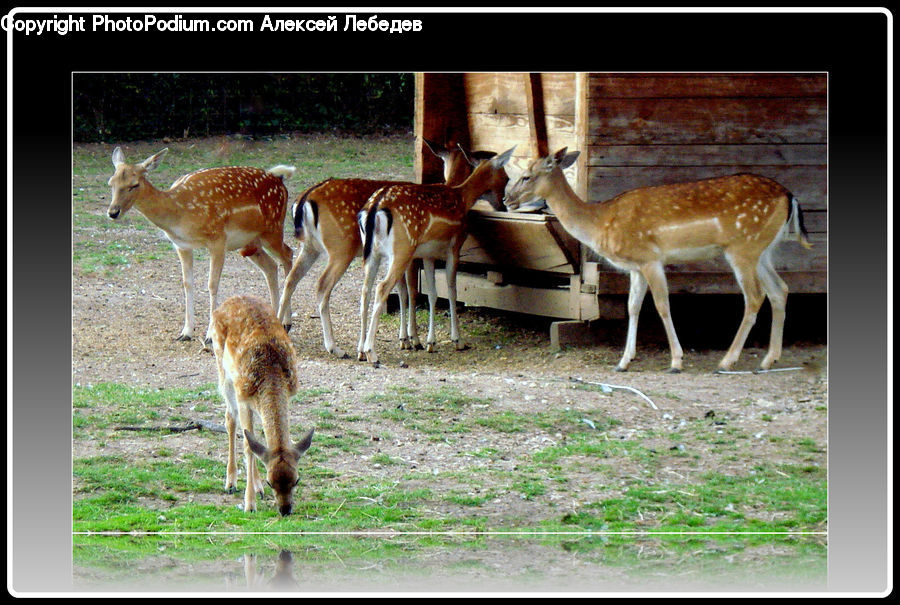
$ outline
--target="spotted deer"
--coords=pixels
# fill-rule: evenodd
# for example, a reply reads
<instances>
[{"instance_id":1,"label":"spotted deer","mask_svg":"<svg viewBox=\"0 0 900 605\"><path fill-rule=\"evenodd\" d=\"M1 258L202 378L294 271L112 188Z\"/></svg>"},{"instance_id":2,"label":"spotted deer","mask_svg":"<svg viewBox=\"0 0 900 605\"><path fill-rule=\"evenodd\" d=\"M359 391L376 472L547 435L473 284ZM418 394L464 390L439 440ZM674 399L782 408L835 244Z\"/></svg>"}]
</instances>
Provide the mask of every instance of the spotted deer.
<instances>
[{"instance_id":1,"label":"spotted deer","mask_svg":"<svg viewBox=\"0 0 900 605\"><path fill-rule=\"evenodd\" d=\"M671 373L683 370L683 354L670 315L667 284L664 268L665 263L710 259L723 254L733 270L744 296L745 308L742 320L732 344L718 366L718 371L730 370L737 360L763 301L768 296L772 309L770 347L759 368L766 371L780 357L788 287L773 268L772 252L793 226L797 240L806 248L810 247L799 203L787 189L769 178L752 174L738 174L690 182L629 190L605 202L590 204L581 200L568 184L562 170L573 164L580 152L563 150L533 161L509 189L505 203L510 209L542 197L566 230L617 268L630 272L630 291L628 301L629 322L625 351L615 370L625 371L635 356L638 315L648 287L665 328L671 353Z\"/></svg>"},{"instance_id":2,"label":"spotted deer","mask_svg":"<svg viewBox=\"0 0 900 605\"><path fill-rule=\"evenodd\" d=\"M288 198L284 180L294 173L294 167L280 165L267 170L250 167L219 167L198 170L179 177L168 190L158 190L147 180L147 174L158 166L169 149L164 149L140 163L131 164L126 162L121 148L116 147L111 157L116 171L108 181L113 193L107 216L114 220L120 219L133 207L164 232L175 248L180 260L185 301L185 324L177 340L191 340L194 327L193 249L206 248L210 254L209 287L210 313L216 308L219 284L226 251L237 250L259 267L266 279L273 305L278 305L278 286L277 265L264 248L276 256L287 274L291 267L293 251L283 240L284 223ZM212 333L211 317L203 345L209 346ZM284 309L285 317L290 317L290 307Z\"/></svg>"},{"instance_id":3,"label":"spotted deer","mask_svg":"<svg viewBox=\"0 0 900 605\"><path fill-rule=\"evenodd\" d=\"M495 187L505 188L508 178L504 168L512 154L514 148L480 162L469 177L459 185L432 184L428 185L405 184L386 187L376 192L359 215L360 228L364 237L364 281L361 299L361 323L358 358L374 364L378 362L374 342L379 317L384 310L388 294L404 275L413 260L419 258L423 260L425 283L424 288L428 295L430 315L426 349L430 352L435 350L434 313L437 294L435 284L435 260L445 260L451 325L451 339L458 351L466 346L460 342L456 306L456 274L460 249L467 234L467 214L480 195ZM387 273L375 289L371 318L367 320L367 311L377 273L383 258L387 260ZM401 316L401 342L404 341L404 324ZM418 334L412 333L408 337L418 342ZM411 322L409 327L415 331L415 323Z\"/></svg>"},{"instance_id":4,"label":"spotted deer","mask_svg":"<svg viewBox=\"0 0 900 605\"><path fill-rule=\"evenodd\" d=\"M226 403L226 423L228 447L225 488L229 493L235 493L237 469L235 454L236 429L239 423L244 440L246 479L244 511L256 511L256 495L264 492L255 457L264 463L266 470L266 482L274 491L276 505L281 515L292 513L294 488L299 484L298 460L311 444L314 431L312 427L296 444L290 441L289 399L298 391L297 361L294 349L286 332L270 306L260 299L252 296L233 296L213 312L213 349L217 364L219 389ZM259 418L265 434L265 445L254 434L254 418Z\"/></svg>"},{"instance_id":5,"label":"spotted deer","mask_svg":"<svg viewBox=\"0 0 900 605\"><path fill-rule=\"evenodd\" d=\"M284 320L287 331L291 329L290 300L299 282L324 253L328 261L316 284L317 307L322 327L325 350L339 357L347 357L347 353L335 344L330 311L330 299L332 291L351 263L362 251L362 241L357 222L358 214L374 192L384 187L402 183L398 181L359 179L328 179L309 188L299 195L292 207L292 213L295 236L304 243L286 278L281 294L278 315ZM451 185L461 184L471 172L473 163L496 154L492 152L476 151L471 157L460 147L447 147L425 140L426 146L443 160L445 183ZM397 286L401 301L401 325L406 325L406 314L415 323L414 267L410 266L409 270ZM503 189L490 190L502 209Z\"/></svg>"}]
</instances>

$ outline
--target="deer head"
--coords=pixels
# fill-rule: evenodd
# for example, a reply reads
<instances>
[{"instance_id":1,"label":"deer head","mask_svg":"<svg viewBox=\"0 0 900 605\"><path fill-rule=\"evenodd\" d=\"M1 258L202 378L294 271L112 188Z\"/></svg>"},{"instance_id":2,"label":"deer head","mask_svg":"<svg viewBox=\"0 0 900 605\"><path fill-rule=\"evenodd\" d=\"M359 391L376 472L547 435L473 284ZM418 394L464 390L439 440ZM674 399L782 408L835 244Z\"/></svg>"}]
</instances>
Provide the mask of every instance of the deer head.
<instances>
[{"instance_id":1,"label":"deer head","mask_svg":"<svg viewBox=\"0 0 900 605\"><path fill-rule=\"evenodd\" d=\"M309 449L313 437L314 429L310 429L297 443L288 448L270 449L257 440L250 431L244 429L244 435L253 453L265 464L267 475L267 483L274 490L276 504L281 515L286 516L292 512L294 490L299 483L299 475L297 469L298 459Z\"/></svg>"},{"instance_id":2,"label":"deer head","mask_svg":"<svg viewBox=\"0 0 900 605\"><path fill-rule=\"evenodd\" d=\"M111 201L108 211L109 218L116 219L124 215L141 195L146 192L146 188L151 186L145 176L147 172L156 168L169 150L166 148L137 164L128 164L120 147L116 147L112 155L112 162L115 168L115 172L108 182L112 190Z\"/></svg>"},{"instance_id":3,"label":"deer head","mask_svg":"<svg viewBox=\"0 0 900 605\"><path fill-rule=\"evenodd\" d=\"M555 187L554 178L564 178L562 171L572 165L579 155L580 151L567 152L567 148L563 148L553 154L532 161L515 183L508 188L503 202L508 210L514 210L520 206L547 198L551 191Z\"/></svg>"}]
</instances>

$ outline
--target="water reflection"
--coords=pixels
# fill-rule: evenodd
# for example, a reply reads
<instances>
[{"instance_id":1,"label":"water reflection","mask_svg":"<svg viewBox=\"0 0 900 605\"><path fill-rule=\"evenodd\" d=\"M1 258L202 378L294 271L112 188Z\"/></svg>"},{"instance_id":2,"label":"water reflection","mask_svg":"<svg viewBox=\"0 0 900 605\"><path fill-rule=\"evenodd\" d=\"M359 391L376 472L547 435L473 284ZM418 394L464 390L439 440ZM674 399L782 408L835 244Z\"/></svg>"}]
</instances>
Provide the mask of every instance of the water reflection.
<instances>
[{"instance_id":1,"label":"water reflection","mask_svg":"<svg viewBox=\"0 0 900 605\"><path fill-rule=\"evenodd\" d=\"M281 591L312 592L637 592L720 591L755 592L786 591L817 592L826 590L826 548L822 537L723 536L673 537L567 536L399 535L377 537L336 535L170 536L74 536L73 588L80 591L187 592L258 592Z\"/></svg>"}]
</instances>

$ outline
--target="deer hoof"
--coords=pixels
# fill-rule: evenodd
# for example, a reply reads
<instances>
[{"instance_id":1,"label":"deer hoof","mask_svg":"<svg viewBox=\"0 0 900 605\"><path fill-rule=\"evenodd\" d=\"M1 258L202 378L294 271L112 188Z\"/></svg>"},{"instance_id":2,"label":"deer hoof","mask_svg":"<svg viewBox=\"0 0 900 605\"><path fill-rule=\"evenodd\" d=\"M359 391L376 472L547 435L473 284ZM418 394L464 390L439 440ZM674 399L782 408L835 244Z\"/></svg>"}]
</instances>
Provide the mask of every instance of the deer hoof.
<instances>
[{"instance_id":1,"label":"deer hoof","mask_svg":"<svg viewBox=\"0 0 900 605\"><path fill-rule=\"evenodd\" d=\"M174 340L179 341L188 341L192 340L192 337L188 334L181 334Z\"/></svg>"},{"instance_id":2,"label":"deer hoof","mask_svg":"<svg viewBox=\"0 0 900 605\"><path fill-rule=\"evenodd\" d=\"M678 374L682 373L683 370L680 368L674 368L670 367L667 373L672 374Z\"/></svg>"},{"instance_id":3,"label":"deer hoof","mask_svg":"<svg viewBox=\"0 0 900 605\"><path fill-rule=\"evenodd\" d=\"M228 494L234 494L238 491L237 490L235 486L230 486L225 489L225 493Z\"/></svg>"}]
</instances>

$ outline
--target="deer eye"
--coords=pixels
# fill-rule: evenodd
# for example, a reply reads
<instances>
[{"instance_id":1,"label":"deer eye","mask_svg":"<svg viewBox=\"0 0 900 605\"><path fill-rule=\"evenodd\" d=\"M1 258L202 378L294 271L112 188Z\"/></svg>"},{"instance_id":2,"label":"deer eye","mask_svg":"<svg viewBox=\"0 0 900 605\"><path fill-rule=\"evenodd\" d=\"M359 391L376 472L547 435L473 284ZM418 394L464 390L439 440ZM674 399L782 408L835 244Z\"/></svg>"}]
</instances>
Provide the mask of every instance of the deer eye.
<instances>
[{"instance_id":1,"label":"deer eye","mask_svg":"<svg viewBox=\"0 0 900 605\"><path fill-rule=\"evenodd\" d=\"M138 186L139 188L139 184L140 183L129 186L129 191L136 189Z\"/></svg>"}]
</instances>

